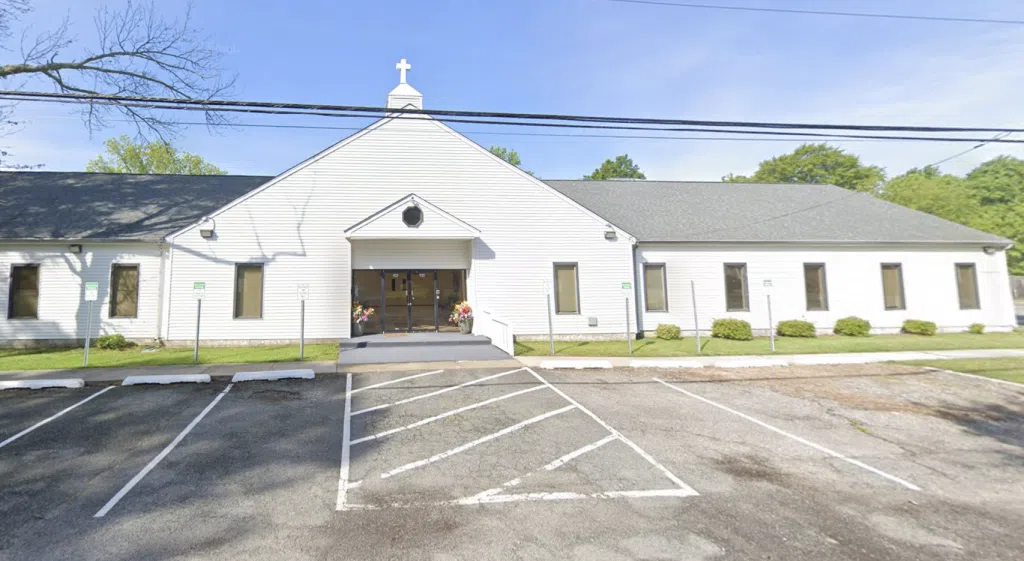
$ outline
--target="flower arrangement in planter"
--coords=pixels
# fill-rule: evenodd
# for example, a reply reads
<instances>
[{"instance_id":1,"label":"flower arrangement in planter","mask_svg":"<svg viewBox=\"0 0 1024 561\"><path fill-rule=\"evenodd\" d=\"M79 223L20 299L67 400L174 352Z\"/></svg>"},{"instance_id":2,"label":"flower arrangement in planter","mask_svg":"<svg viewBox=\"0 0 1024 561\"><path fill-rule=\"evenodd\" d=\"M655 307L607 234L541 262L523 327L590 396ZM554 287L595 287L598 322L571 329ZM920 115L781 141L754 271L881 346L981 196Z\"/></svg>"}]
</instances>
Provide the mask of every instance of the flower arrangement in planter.
<instances>
[{"instance_id":1,"label":"flower arrangement in planter","mask_svg":"<svg viewBox=\"0 0 1024 561\"><path fill-rule=\"evenodd\" d=\"M352 336L361 336L363 331L362 326L375 312L374 308L370 307L365 307L354 301L352 309Z\"/></svg>"},{"instance_id":2,"label":"flower arrangement in planter","mask_svg":"<svg viewBox=\"0 0 1024 561\"><path fill-rule=\"evenodd\" d=\"M472 329L473 310L467 301L462 302L454 305L452 312L449 319L452 324L459 325L461 333L466 334L470 333Z\"/></svg>"}]
</instances>

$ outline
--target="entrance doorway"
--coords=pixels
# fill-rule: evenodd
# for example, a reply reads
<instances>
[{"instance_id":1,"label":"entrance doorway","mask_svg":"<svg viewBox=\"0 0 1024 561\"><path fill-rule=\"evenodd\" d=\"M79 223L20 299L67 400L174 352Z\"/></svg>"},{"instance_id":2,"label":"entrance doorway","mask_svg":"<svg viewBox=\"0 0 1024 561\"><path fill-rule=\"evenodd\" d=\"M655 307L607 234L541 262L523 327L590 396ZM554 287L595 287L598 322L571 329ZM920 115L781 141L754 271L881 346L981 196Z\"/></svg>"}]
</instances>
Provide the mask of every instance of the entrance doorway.
<instances>
[{"instance_id":1,"label":"entrance doorway","mask_svg":"<svg viewBox=\"0 0 1024 561\"><path fill-rule=\"evenodd\" d=\"M353 303L375 308L375 313L363 326L363 334L398 332L427 332L457 330L458 326L449 325L448 317L454 305L466 299L465 280L465 269L445 270L353 270Z\"/></svg>"}]
</instances>

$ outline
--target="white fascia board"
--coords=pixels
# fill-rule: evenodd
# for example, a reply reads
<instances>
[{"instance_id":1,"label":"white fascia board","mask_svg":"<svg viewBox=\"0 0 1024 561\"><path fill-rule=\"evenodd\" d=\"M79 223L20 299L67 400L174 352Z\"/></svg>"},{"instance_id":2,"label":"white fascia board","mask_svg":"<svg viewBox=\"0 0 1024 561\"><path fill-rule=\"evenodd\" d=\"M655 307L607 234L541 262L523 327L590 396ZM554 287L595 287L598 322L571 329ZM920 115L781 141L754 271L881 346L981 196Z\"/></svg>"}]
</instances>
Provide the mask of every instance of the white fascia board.
<instances>
[{"instance_id":1,"label":"white fascia board","mask_svg":"<svg viewBox=\"0 0 1024 561\"><path fill-rule=\"evenodd\" d=\"M361 229L375 222L389 213L413 201L438 214L466 232L466 236L450 236L435 239L471 239L480 235L480 230L435 205L418 195L412 193L377 211L345 230L346 237L351 237ZM412 238L420 236L405 236Z\"/></svg>"}]
</instances>

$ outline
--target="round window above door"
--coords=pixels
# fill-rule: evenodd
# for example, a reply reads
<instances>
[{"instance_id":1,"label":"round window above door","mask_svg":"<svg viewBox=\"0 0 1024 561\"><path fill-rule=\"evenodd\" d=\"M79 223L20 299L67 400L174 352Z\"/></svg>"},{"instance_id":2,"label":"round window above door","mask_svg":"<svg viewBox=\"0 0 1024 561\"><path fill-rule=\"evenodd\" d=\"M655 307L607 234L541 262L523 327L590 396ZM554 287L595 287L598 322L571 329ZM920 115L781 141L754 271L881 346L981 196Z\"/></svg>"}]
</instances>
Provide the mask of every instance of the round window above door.
<instances>
[{"instance_id":1,"label":"round window above door","mask_svg":"<svg viewBox=\"0 0 1024 561\"><path fill-rule=\"evenodd\" d=\"M403 222L410 227L417 227L423 223L423 211L417 206L409 206L403 211L402 216Z\"/></svg>"}]
</instances>

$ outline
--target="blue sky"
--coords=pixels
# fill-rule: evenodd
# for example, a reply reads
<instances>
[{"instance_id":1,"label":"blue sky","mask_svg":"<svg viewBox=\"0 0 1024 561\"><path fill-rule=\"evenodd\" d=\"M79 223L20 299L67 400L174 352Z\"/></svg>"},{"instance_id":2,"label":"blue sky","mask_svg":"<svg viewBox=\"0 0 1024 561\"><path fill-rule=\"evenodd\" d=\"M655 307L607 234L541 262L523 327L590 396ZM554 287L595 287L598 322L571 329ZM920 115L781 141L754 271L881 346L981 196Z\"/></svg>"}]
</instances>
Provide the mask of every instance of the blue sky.
<instances>
[{"instance_id":1,"label":"blue sky","mask_svg":"<svg viewBox=\"0 0 1024 561\"><path fill-rule=\"evenodd\" d=\"M408 81L423 93L427 108L744 120L901 124L1024 126L1024 64L1024 26L890 20L705 10L614 3L603 0L529 0L497 3L482 0L365 2L222 0L196 3L193 22L227 53L223 67L238 75L234 98L381 106L399 76L393 65L403 56L413 65ZM794 149L799 143L546 137L522 135L546 130L464 124L455 127L485 146L501 144L518 150L526 168L545 178L574 178L590 172L604 159L628 152L651 179L716 180L729 173L750 173L760 160ZM234 173L276 174L353 132L346 130L221 128L211 133L205 126L187 127L174 143ZM103 139L133 130L120 122L90 135L75 112L63 106L22 103L15 116L28 124L0 141L22 163L43 163L48 170L79 170L102 149ZM1024 3L1008 0L909 0L889 2L878 0L707 0L721 4L999 18L1024 20ZM940 160L969 147L961 144L846 141L836 144L895 174ZM73 32L84 46L94 41L92 18L99 5L120 6L118 0L46 0L16 26L16 38L25 27L43 31L68 15ZM961 173L1001 152L1024 157L1024 147L990 145L943 165L944 170ZM240 122L358 127L365 123L348 119L243 117ZM183 13L185 2L159 0L157 9L169 19ZM15 44L2 56L17 58Z\"/></svg>"}]
</instances>

